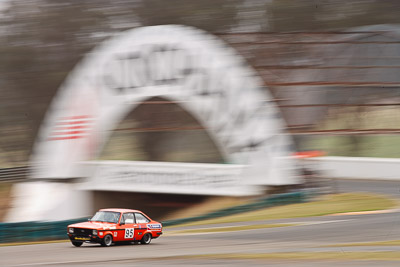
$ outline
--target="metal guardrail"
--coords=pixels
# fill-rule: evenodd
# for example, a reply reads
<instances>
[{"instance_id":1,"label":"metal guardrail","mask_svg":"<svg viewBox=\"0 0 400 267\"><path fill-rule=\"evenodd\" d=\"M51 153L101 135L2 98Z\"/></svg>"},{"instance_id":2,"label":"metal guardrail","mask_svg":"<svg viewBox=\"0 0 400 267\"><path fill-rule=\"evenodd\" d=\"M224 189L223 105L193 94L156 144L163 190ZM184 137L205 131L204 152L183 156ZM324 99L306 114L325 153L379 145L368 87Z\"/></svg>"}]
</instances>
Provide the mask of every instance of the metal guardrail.
<instances>
[{"instance_id":1,"label":"metal guardrail","mask_svg":"<svg viewBox=\"0 0 400 267\"><path fill-rule=\"evenodd\" d=\"M0 243L28 242L44 240L56 240L67 239L67 226L74 223L86 221L87 217L78 219L62 221L40 222L35 221L15 223L0 223ZM220 217L269 207L288 204L304 202L307 201L312 194L311 192L294 192L275 195L268 197L261 198L252 203L233 207L220 210L199 216L173 220L164 221L162 226L171 226L196 221Z\"/></svg>"},{"instance_id":2,"label":"metal guardrail","mask_svg":"<svg viewBox=\"0 0 400 267\"><path fill-rule=\"evenodd\" d=\"M29 167L27 166L22 167L4 168L0 169L0 182L5 182L16 181L25 180L27 177L29 171Z\"/></svg>"},{"instance_id":3,"label":"metal guardrail","mask_svg":"<svg viewBox=\"0 0 400 267\"><path fill-rule=\"evenodd\" d=\"M39 222L35 221L15 223L0 223L0 243L30 242L34 241L49 240L61 240L67 238L67 226L74 223L81 222L87 220L87 218L82 218L80 219L69 220L63 221L59 221Z\"/></svg>"}]
</instances>

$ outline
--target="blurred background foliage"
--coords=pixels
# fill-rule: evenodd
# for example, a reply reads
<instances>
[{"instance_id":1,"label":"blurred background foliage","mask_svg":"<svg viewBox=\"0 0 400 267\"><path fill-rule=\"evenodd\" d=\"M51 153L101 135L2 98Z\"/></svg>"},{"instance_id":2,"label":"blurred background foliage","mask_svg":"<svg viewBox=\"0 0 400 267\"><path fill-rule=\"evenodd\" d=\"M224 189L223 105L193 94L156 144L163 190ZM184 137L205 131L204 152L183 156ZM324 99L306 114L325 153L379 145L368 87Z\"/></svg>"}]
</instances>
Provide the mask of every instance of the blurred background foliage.
<instances>
[{"instance_id":1,"label":"blurred background foliage","mask_svg":"<svg viewBox=\"0 0 400 267\"><path fill-rule=\"evenodd\" d=\"M182 24L197 27L218 34L232 34L246 32L265 32L277 34L291 32L330 32L341 31L360 26L382 24L400 24L400 2L393 0L365 0L361 1L335 0L180 0L112 0L23 0L1 1L0 11L0 167L27 165L34 140L41 122L53 96L67 75L83 56L102 41L122 31L141 26L164 24ZM160 156L162 151L152 151L156 145L150 140L170 138L172 133L152 133L143 137L137 136L139 141L150 144L141 148L141 152L129 157L135 159L181 161L188 158L187 152L180 156ZM290 46L280 45L278 55L289 62L294 62L298 57L299 51ZM221 159L213 147L209 146L207 155L198 160L202 162L219 162ZM206 138L200 131L198 137L191 135L183 138L171 137L178 140L191 138L190 144L199 139L201 144ZM163 105L152 105L153 119L162 113ZM184 117L179 126L197 125L189 116ZM273 48L263 53L265 58L275 52ZM241 51L250 62L257 54L247 55ZM312 54L309 49L302 54L306 58ZM157 121L146 127L157 127ZM337 125L337 121L330 119L331 125ZM112 154L107 158L116 158Z\"/></svg>"}]
</instances>

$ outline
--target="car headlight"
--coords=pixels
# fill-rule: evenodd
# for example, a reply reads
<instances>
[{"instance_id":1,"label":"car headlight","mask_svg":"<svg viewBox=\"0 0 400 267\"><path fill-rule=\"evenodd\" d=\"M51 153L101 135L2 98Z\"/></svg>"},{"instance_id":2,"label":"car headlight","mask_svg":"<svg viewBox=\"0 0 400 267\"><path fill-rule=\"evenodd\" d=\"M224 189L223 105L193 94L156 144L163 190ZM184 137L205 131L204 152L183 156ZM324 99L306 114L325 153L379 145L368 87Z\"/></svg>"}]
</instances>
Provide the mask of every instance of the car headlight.
<instances>
[{"instance_id":1,"label":"car headlight","mask_svg":"<svg viewBox=\"0 0 400 267\"><path fill-rule=\"evenodd\" d=\"M93 230L92 233L93 235L97 235L98 234L97 230Z\"/></svg>"},{"instance_id":2,"label":"car headlight","mask_svg":"<svg viewBox=\"0 0 400 267\"><path fill-rule=\"evenodd\" d=\"M69 228L68 231L70 233L74 233L74 228Z\"/></svg>"}]
</instances>

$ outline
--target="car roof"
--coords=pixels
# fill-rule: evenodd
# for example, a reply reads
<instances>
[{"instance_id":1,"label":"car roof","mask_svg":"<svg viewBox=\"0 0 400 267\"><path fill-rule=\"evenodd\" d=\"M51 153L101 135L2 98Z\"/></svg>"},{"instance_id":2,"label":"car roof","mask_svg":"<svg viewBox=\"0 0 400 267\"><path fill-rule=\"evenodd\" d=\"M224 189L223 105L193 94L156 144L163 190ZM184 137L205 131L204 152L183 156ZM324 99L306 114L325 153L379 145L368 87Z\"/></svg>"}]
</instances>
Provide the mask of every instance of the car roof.
<instances>
[{"instance_id":1,"label":"car roof","mask_svg":"<svg viewBox=\"0 0 400 267\"><path fill-rule=\"evenodd\" d=\"M138 212L142 213L141 211L132 209L116 208L107 208L103 209L100 209L100 211L106 211L119 212L123 213L128 212Z\"/></svg>"}]
</instances>

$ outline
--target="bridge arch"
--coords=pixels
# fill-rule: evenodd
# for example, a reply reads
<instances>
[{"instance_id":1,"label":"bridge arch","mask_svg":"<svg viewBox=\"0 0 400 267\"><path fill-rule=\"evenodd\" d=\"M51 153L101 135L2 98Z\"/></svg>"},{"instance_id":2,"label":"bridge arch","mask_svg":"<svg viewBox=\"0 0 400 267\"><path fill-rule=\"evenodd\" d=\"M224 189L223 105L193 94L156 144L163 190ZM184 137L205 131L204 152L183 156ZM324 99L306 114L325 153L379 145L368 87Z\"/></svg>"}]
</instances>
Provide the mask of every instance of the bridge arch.
<instances>
[{"instance_id":1,"label":"bridge arch","mask_svg":"<svg viewBox=\"0 0 400 267\"><path fill-rule=\"evenodd\" d=\"M276 106L271 101L271 96L263 89L261 80L239 55L217 38L200 30L184 26L172 25L164 25L134 29L103 43L89 54L71 73L55 98L42 126L32 159L35 166L39 166L32 176L36 178L69 178L82 176L78 163L93 159L100 153L112 129L133 109L148 98L159 96L178 103L201 123L210 135L227 163L248 165L258 172L252 172L251 181L257 184L273 185L293 183L293 178L289 175L279 175L279 169L286 170L291 169L287 160L281 160L290 154L291 140L283 131L284 123Z\"/></svg>"},{"instance_id":2,"label":"bridge arch","mask_svg":"<svg viewBox=\"0 0 400 267\"><path fill-rule=\"evenodd\" d=\"M92 182L87 182L87 190L99 190L102 181L107 188L119 183L112 191L127 191L193 194L238 195L260 194L260 186L295 184L299 182L294 174L294 163L289 159L292 147L291 139L284 131L284 122L270 95L253 69L232 49L215 36L194 28L176 25L162 25L134 29L123 33L104 42L88 54L71 72L55 96L42 124L35 144L31 161L33 168L31 178L65 181L65 179L90 177ZM206 130L228 164L218 165L170 165L164 162L154 165L147 162L92 162L102 151L113 130L126 115L144 101L153 97L161 97L177 103L198 120ZM66 200L79 199L69 196L70 186L53 185L34 186L38 189L30 197L25 197L26 203L45 203L46 190L54 192L61 189L60 197L52 199L52 205L37 205L36 209L30 207L29 211L35 219L52 219L55 215L51 211ZM80 216L85 212L75 210L62 218ZM172 180L163 185L156 175L162 175ZM124 184L125 179L134 179L135 186L129 187ZM24 210L22 205L14 214ZM170 171L180 170L179 174ZM21 192L28 189L21 187ZM80 204L70 204L75 207Z\"/></svg>"}]
</instances>

